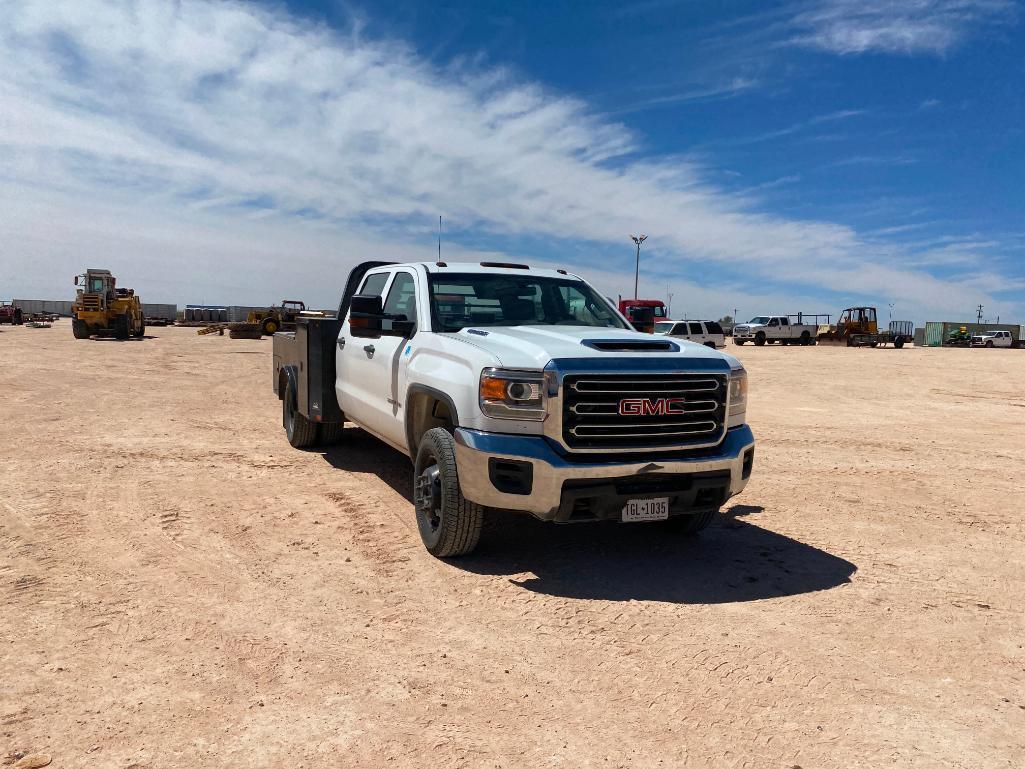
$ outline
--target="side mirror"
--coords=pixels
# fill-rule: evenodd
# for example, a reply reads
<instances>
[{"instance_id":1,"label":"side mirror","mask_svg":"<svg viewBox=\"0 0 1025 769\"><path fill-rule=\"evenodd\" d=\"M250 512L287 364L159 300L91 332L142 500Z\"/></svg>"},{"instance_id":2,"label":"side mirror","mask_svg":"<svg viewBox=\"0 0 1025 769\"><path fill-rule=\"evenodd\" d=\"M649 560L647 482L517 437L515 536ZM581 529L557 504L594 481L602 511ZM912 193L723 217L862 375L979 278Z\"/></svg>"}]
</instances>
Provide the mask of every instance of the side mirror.
<instances>
[{"instance_id":1,"label":"side mirror","mask_svg":"<svg viewBox=\"0 0 1025 769\"><path fill-rule=\"evenodd\" d=\"M79 285L79 276L75 276L74 281L74 285L77 286Z\"/></svg>"},{"instance_id":2,"label":"side mirror","mask_svg":"<svg viewBox=\"0 0 1025 769\"><path fill-rule=\"evenodd\" d=\"M410 337L415 329L415 323L405 320L403 316L396 317L384 314L382 306L382 297L378 295L354 295L350 303L349 322L350 332L353 337L375 339L384 336L395 336L405 338Z\"/></svg>"}]
</instances>

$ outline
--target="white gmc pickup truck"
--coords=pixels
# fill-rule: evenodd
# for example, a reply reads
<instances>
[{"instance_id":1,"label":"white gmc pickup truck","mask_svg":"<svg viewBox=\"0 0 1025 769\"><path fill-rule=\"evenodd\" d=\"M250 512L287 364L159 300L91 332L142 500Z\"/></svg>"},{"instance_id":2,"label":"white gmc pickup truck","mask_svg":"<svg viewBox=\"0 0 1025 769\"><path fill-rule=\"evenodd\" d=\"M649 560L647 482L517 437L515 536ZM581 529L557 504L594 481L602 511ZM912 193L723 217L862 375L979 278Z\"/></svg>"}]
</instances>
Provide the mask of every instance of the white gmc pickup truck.
<instances>
[{"instance_id":1,"label":"white gmc pickup truck","mask_svg":"<svg viewBox=\"0 0 1025 769\"><path fill-rule=\"evenodd\" d=\"M415 515L424 546L438 558L467 554L476 546L487 509L521 511L555 523L612 519L626 522L658 520L686 535L705 529L723 504L745 488L753 468L754 437L746 422L747 376L739 360L704 346L634 331L611 303L580 278L561 270L540 270L512 264L366 263L351 271L336 317L299 317L296 331L273 336L273 389L282 402L283 424L290 444L298 449L338 441L348 420L413 459Z\"/></svg>"}]
</instances>

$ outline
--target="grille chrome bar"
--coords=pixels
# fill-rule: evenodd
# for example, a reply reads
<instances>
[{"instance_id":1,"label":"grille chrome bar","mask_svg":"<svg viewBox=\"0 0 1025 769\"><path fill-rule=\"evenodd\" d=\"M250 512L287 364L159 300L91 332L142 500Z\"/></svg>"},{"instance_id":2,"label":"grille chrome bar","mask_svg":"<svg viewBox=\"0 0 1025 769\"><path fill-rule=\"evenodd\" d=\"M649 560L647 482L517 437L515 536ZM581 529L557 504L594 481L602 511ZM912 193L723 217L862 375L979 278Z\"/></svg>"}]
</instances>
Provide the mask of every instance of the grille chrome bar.
<instances>
[{"instance_id":1,"label":"grille chrome bar","mask_svg":"<svg viewBox=\"0 0 1025 769\"><path fill-rule=\"evenodd\" d=\"M579 437L599 438L608 437L662 437L678 435L694 435L713 432L719 427L715 421L706 421L692 424L692 429L680 429L652 432L642 432L632 429L627 432L598 432L588 435L581 431L623 429L634 425L612 424L598 424L580 425L570 428L569 432ZM662 427L682 428L683 426L676 423L655 423L651 424L637 425L643 429Z\"/></svg>"},{"instance_id":2,"label":"grille chrome bar","mask_svg":"<svg viewBox=\"0 0 1025 769\"><path fill-rule=\"evenodd\" d=\"M598 402L579 402L570 406L569 410L580 416L618 415L618 403L620 399L618 395L614 401ZM685 414L679 414L680 416L692 414L708 413L716 410L720 405L717 401L709 400L689 401L684 403ZM581 411L581 407L596 408L603 407L612 409L612 411Z\"/></svg>"},{"instance_id":3,"label":"grille chrome bar","mask_svg":"<svg viewBox=\"0 0 1025 769\"><path fill-rule=\"evenodd\" d=\"M577 392L585 393L621 393L624 386L639 385L647 392L669 393L674 392L713 392L720 388L719 380L705 378L692 380L688 382L673 381L669 380L662 382L647 380L639 380L593 379L589 378L576 380L571 383L570 388ZM607 387L589 387L585 385L607 385Z\"/></svg>"}]
</instances>

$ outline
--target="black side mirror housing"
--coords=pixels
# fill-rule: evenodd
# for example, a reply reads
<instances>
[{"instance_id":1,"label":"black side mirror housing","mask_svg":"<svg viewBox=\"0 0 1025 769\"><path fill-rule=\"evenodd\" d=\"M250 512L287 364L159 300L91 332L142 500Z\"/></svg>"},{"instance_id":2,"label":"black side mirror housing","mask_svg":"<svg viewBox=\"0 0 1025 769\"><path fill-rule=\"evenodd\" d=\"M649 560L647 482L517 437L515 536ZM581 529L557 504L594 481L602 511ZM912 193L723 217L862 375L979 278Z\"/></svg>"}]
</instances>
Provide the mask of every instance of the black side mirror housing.
<instances>
[{"instance_id":1,"label":"black side mirror housing","mask_svg":"<svg viewBox=\"0 0 1025 769\"><path fill-rule=\"evenodd\" d=\"M377 339L383 336L410 337L415 329L415 324L411 321L405 320L405 316L384 315L382 297L378 295L356 295L351 298L349 317L350 332L353 337Z\"/></svg>"}]
</instances>

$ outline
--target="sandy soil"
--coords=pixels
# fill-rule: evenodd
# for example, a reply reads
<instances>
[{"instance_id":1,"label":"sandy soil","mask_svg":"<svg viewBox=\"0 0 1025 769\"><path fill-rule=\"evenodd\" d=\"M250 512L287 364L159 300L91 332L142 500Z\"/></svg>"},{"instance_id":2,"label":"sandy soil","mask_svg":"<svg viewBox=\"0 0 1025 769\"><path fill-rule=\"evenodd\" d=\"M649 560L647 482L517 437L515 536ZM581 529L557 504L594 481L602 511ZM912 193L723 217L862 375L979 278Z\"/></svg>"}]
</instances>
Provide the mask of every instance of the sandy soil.
<instances>
[{"instance_id":1,"label":"sandy soil","mask_svg":"<svg viewBox=\"0 0 1025 769\"><path fill-rule=\"evenodd\" d=\"M412 519L408 460L355 430L329 453L290 450L270 386L269 341L235 341L170 327L139 341L74 341L67 320L50 329L0 328L0 671L0 745L9 765L24 753L50 753L54 767L426 767L1021 767L1025 761L1025 502L1025 351L739 348L752 376L751 422L760 440L754 481L697 543L668 538L656 525L551 526L518 517L493 521L477 555L457 562L437 562L421 548Z\"/></svg>"}]
</instances>

